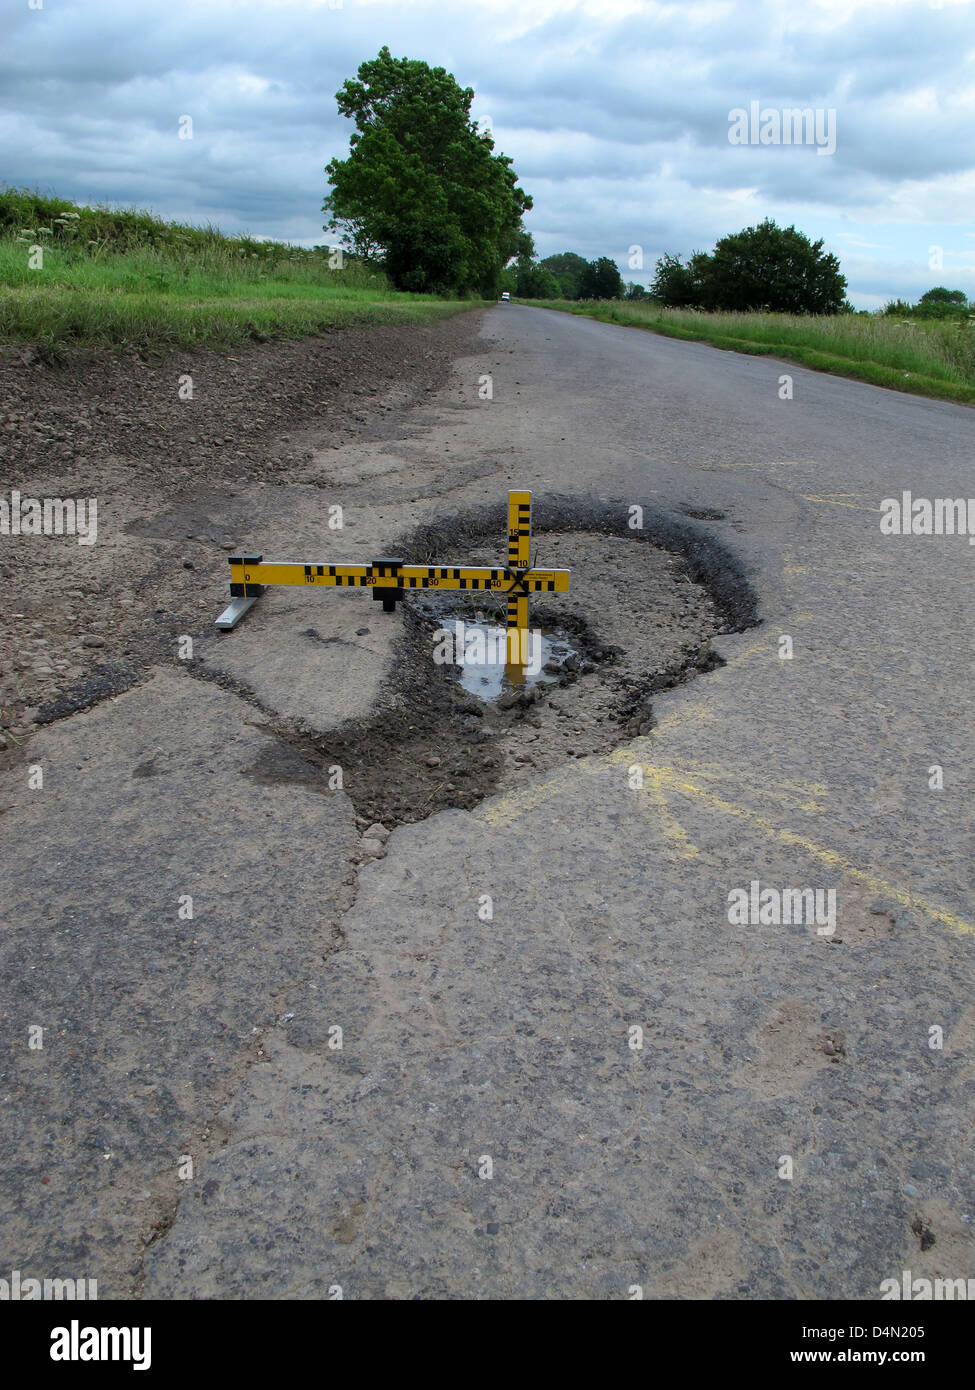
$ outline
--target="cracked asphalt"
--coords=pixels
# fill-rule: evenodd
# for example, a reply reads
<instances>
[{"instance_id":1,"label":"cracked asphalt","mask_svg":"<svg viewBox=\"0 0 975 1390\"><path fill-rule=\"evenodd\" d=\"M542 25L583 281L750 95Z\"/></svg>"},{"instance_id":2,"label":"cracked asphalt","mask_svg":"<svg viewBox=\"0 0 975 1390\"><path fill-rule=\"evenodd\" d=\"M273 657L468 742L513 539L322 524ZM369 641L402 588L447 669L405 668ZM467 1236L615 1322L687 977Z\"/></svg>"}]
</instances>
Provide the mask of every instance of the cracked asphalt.
<instances>
[{"instance_id":1,"label":"cracked asphalt","mask_svg":"<svg viewBox=\"0 0 975 1390\"><path fill-rule=\"evenodd\" d=\"M672 511L722 512L699 523L738 556L757 597L759 626L712 642L725 664L655 698L656 728L608 753L570 761L468 811L449 810L392 831L385 856L354 864L359 837L351 801L281 749L269 778L267 710L321 732L366 711L395 653L396 618L384 627L351 595L268 593L236 633L200 644L209 681L176 660L130 691L37 732L28 749L44 790L27 790L23 765L0 775L5 851L0 1266L42 1276L96 1276L101 1297L436 1299L875 1299L886 1277L973 1275L973 1045L973 638L968 616L974 554L965 536L882 536L882 498L968 496L972 489L971 411L568 315L514 306L489 311L474 355L459 359L448 387L393 416L386 434L325 449L239 541L287 560L312 539L322 498L345 504L364 556L412 522L499 500L509 486ZM759 884L836 892L836 928L729 920L729 893ZM365 624L375 634L351 666L345 646L306 639L344 637ZM781 374L794 378L794 400L779 399ZM493 400L477 398L482 374L492 374ZM33 1025L45 1028L43 1049L25 1045Z\"/></svg>"}]
</instances>

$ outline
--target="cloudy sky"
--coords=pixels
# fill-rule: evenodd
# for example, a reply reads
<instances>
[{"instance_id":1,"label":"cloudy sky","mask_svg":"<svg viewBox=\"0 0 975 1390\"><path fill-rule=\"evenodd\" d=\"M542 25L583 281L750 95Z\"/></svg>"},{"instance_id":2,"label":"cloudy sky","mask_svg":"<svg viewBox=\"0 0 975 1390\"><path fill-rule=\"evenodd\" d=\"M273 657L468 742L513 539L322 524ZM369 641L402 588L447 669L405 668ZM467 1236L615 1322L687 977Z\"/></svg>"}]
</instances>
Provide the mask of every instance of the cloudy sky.
<instances>
[{"instance_id":1,"label":"cloudy sky","mask_svg":"<svg viewBox=\"0 0 975 1390\"><path fill-rule=\"evenodd\" d=\"M76 200L148 207L165 217L309 244L321 242L325 163L347 151L351 124L337 115L334 92L379 47L446 68L477 93L472 114L487 122L536 204L527 221L541 256L565 250L616 259L625 278L648 282L658 255L710 249L718 237L768 217L795 225L838 255L856 306L875 309L894 296L913 298L937 283L975 295L975 9L974 0L732 0L658 4L648 0L228 0L0 0L0 182L56 192ZM808 143L766 143L783 107L819 111L820 127ZM734 111L746 112L745 144L729 141ZM178 138L184 116L192 117L193 139Z\"/></svg>"}]
</instances>

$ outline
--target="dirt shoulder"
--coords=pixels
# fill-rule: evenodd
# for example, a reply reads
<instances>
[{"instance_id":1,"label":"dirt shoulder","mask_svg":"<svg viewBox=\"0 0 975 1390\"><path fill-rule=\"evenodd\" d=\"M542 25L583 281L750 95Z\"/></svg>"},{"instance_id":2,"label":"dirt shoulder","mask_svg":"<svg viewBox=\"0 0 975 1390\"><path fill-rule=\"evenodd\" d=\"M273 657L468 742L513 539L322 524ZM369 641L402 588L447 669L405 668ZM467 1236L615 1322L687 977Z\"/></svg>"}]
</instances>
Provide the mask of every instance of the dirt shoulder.
<instances>
[{"instance_id":1,"label":"dirt shoulder","mask_svg":"<svg viewBox=\"0 0 975 1390\"><path fill-rule=\"evenodd\" d=\"M0 535L0 744L0 757L9 757L22 745L37 710L48 718L132 685L162 651L171 660L174 639L198 622L202 571L219 571L251 520L253 503L240 495L253 483L287 482L325 443L337 449L354 437L379 433L389 412L417 403L445 383L453 360L473 350L483 313L474 311L426 325L346 328L297 342L257 344L228 355L207 351L173 353L153 360L134 354L79 352L53 361L37 348L11 348L0 351L0 498L12 506L13 497L96 499L99 542L89 545L72 536ZM155 522L165 514L164 535ZM212 504L201 512L201 495ZM153 535L163 546L145 543Z\"/></svg>"}]
</instances>

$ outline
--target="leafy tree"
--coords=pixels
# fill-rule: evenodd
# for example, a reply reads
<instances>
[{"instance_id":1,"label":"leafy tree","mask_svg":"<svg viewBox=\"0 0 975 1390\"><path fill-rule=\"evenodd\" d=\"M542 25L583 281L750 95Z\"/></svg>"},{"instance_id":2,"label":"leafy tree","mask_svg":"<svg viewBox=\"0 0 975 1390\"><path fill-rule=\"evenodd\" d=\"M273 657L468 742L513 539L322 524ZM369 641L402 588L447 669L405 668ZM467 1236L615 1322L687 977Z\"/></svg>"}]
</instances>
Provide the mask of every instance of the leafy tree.
<instances>
[{"instance_id":1,"label":"leafy tree","mask_svg":"<svg viewBox=\"0 0 975 1390\"><path fill-rule=\"evenodd\" d=\"M624 299L628 301L639 301L647 298L647 291L643 285L633 282L627 282L624 294Z\"/></svg>"},{"instance_id":2,"label":"leafy tree","mask_svg":"<svg viewBox=\"0 0 975 1390\"><path fill-rule=\"evenodd\" d=\"M949 290L944 287L935 287L922 295L919 301L920 305L944 304L949 305L967 305L967 298L965 292L961 290Z\"/></svg>"},{"instance_id":3,"label":"leafy tree","mask_svg":"<svg viewBox=\"0 0 975 1390\"><path fill-rule=\"evenodd\" d=\"M881 311L883 315L907 318L966 321L969 315L970 306L963 290L949 290L944 287L935 287L921 296L916 305L899 298L888 302Z\"/></svg>"},{"instance_id":4,"label":"leafy tree","mask_svg":"<svg viewBox=\"0 0 975 1390\"><path fill-rule=\"evenodd\" d=\"M536 292L534 297L544 299L560 299L564 298L562 286L560 282L552 272L540 265L538 269L535 285Z\"/></svg>"},{"instance_id":5,"label":"leafy tree","mask_svg":"<svg viewBox=\"0 0 975 1390\"><path fill-rule=\"evenodd\" d=\"M515 275L515 292L519 297L528 298L534 297L534 279L535 265L531 257L526 255L520 255L514 267Z\"/></svg>"},{"instance_id":6,"label":"leafy tree","mask_svg":"<svg viewBox=\"0 0 975 1390\"><path fill-rule=\"evenodd\" d=\"M846 282L835 256L823 252L823 239L813 243L793 226L783 230L768 218L758 225L719 240L712 254L695 253L686 264L679 256L665 255L657 263L651 294L665 305L725 311L768 310L774 312L832 314L846 309Z\"/></svg>"},{"instance_id":7,"label":"leafy tree","mask_svg":"<svg viewBox=\"0 0 975 1390\"><path fill-rule=\"evenodd\" d=\"M323 204L329 232L340 228L345 244L356 253L382 261L395 286L404 290L497 295L502 268L526 247L522 215L533 203L519 186L509 158L493 152L493 140L469 119L474 90L460 87L450 73L417 60L394 59L384 45L377 58L360 64L356 80L346 80L336 96L339 112L355 122L348 158L331 160L326 169L331 188Z\"/></svg>"},{"instance_id":8,"label":"leafy tree","mask_svg":"<svg viewBox=\"0 0 975 1390\"><path fill-rule=\"evenodd\" d=\"M764 309L774 312L797 314L830 314L838 312L845 303L847 282L834 255L823 252L823 239L813 243L793 226L782 230L769 218L761 223L720 240L709 258L703 278L701 299L702 307L735 311Z\"/></svg>"},{"instance_id":9,"label":"leafy tree","mask_svg":"<svg viewBox=\"0 0 975 1390\"><path fill-rule=\"evenodd\" d=\"M588 264L585 272L581 277L578 298L583 299L598 299L602 300L623 299L623 282L618 268L613 260L603 257Z\"/></svg>"},{"instance_id":10,"label":"leafy tree","mask_svg":"<svg viewBox=\"0 0 975 1390\"><path fill-rule=\"evenodd\" d=\"M887 302L881 311L882 315L887 316L893 316L906 317L910 315L913 310L911 303L898 298L898 299Z\"/></svg>"},{"instance_id":11,"label":"leafy tree","mask_svg":"<svg viewBox=\"0 0 975 1390\"><path fill-rule=\"evenodd\" d=\"M516 293L519 298L540 299L562 298L561 285L552 273L542 265L535 263L530 257L524 256L517 261Z\"/></svg>"},{"instance_id":12,"label":"leafy tree","mask_svg":"<svg viewBox=\"0 0 975 1390\"><path fill-rule=\"evenodd\" d=\"M696 304L696 289L692 275L690 263L685 264L681 257L666 253L656 261L654 278L650 288L650 296L666 307L690 307Z\"/></svg>"},{"instance_id":13,"label":"leafy tree","mask_svg":"<svg viewBox=\"0 0 975 1390\"><path fill-rule=\"evenodd\" d=\"M582 277L588 269L588 264L582 256L570 251L547 257L540 262L540 266L553 274L561 285L562 297L573 300L579 298L579 289Z\"/></svg>"},{"instance_id":14,"label":"leafy tree","mask_svg":"<svg viewBox=\"0 0 975 1390\"><path fill-rule=\"evenodd\" d=\"M535 250L533 236L521 226L512 240L512 249L509 253L508 258L509 262L513 257L527 257L534 260Z\"/></svg>"},{"instance_id":15,"label":"leafy tree","mask_svg":"<svg viewBox=\"0 0 975 1390\"><path fill-rule=\"evenodd\" d=\"M701 307L704 302L706 290L706 283L712 259L708 253L694 251L688 263L688 272L691 291L691 302L693 307Z\"/></svg>"}]
</instances>

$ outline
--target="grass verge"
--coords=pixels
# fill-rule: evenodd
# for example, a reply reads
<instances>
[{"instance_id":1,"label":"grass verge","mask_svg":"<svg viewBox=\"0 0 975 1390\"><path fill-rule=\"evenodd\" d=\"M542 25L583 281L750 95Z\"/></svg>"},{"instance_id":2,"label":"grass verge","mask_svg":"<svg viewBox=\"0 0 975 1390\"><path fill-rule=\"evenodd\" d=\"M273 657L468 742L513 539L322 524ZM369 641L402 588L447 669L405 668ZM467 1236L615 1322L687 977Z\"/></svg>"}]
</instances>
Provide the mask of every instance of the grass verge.
<instances>
[{"instance_id":1,"label":"grass verge","mask_svg":"<svg viewBox=\"0 0 975 1390\"><path fill-rule=\"evenodd\" d=\"M146 213L76 207L64 200L18 190L0 190L0 342L33 341L55 353L69 346L101 346L150 352L197 347L226 348L251 339L298 338L349 324L425 322L478 306L482 301L445 299L393 290L380 267L354 258L337 256L331 247L306 248L245 237L226 237L213 228L197 228L164 222Z\"/></svg>"},{"instance_id":2,"label":"grass verge","mask_svg":"<svg viewBox=\"0 0 975 1390\"><path fill-rule=\"evenodd\" d=\"M0 287L0 342L37 341L55 352L69 346L104 346L150 352L196 347L223 348L251 340L304 337L349 324L425 322L474 307L476 302L434 300L420 296L392 294L385 297L349 296L338 292L281 296L246 292L252 287L244 286L239 296L197 300L176 294L95 289L79 290L70 286Z\"/></svg>"}]
</instances>

